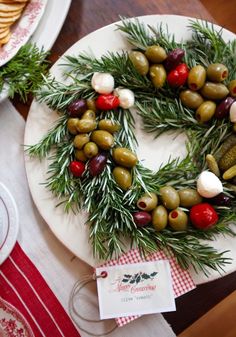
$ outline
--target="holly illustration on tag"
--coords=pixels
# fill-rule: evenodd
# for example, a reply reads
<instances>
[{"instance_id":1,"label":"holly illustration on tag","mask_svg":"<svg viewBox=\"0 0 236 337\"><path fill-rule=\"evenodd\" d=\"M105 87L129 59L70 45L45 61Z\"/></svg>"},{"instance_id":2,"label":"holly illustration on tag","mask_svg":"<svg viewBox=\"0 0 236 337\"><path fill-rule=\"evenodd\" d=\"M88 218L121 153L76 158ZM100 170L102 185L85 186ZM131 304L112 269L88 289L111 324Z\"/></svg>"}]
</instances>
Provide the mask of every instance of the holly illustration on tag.
<instances>
[{"instance_id":1,"label":"holly illustration on tag","mask_svg":"<svg viewBox=\"0 0 236 337\"><path fill-rule=\"evenodd\" d=\"M120 281L123 283L137 284L146 280L153 280L158 273L159 272L153 272L149 274L147 273L140 272L138 273L133 274L135 275L125 274L124 273L123 279Z\"/></svg>"}]
</instances>

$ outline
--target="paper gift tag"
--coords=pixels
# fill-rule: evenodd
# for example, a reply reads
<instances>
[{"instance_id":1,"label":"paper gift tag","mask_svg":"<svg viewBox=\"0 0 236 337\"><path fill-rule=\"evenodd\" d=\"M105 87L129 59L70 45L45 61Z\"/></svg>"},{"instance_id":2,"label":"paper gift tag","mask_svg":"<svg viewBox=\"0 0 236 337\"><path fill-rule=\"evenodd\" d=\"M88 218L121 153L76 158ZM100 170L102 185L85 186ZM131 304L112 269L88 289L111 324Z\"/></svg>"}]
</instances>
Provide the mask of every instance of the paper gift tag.
<instances>
[{"instance_id":1,"label":"paper gift tag","mask_svg":"<svg viewBox=\"0 0 236 337\"><path fill-rule=\"evenodd\" d=\"M159 261L147 262L108 267L104 267L96 268L97 283L99 304L100 316L101 319L105 319L135 315L139 315L172 311L176 310L170 270L169 260L161 260ZM106 277L101 277L102 275Z\"/></svg>"}]
</instances>

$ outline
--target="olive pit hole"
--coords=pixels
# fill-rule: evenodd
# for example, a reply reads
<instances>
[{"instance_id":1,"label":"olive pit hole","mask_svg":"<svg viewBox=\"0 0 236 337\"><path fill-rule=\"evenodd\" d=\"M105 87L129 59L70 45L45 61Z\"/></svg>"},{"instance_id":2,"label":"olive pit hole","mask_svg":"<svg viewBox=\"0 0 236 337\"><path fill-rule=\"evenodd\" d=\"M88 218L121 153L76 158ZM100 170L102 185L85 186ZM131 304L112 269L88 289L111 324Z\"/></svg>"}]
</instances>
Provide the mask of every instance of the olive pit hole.
<instances>
[{"instance_id":1,"label":"olive pit hole","mask_svg":"<svg viewBox=\"0 0 236 337\"><path fill-rule=\"evenodd\" d=\"M140 208L145 209L147 205L146 204L145 202L141 201L140 201L138 205L139 205Z\"/></svg>"},{"instance_id":2,"label":"olive pit hole","mask_svg":"<svg viewBox=\"0 0 236 337\"><path fill-rule=\"evenodd\" d=\"M172 219L173 218L177 218L178 216L178 212L177 211L173 211L171 214Z\"/></svg>"}]
</instances>

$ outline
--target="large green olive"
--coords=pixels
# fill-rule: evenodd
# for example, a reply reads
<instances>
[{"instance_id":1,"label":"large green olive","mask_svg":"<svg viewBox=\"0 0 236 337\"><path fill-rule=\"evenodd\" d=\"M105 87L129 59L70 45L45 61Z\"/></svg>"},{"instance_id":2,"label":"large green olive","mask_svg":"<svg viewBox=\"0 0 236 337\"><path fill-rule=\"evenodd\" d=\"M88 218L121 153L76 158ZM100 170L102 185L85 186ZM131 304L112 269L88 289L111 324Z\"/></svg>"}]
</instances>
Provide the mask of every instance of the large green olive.
<instances>
[{"instance_id":1,"label":"large green olive","mask_svg":"<svg viewBox=\"0 0 236 337\"><path fill-rule=\"evenodd\" d=\"M165 49L158 45L153 45L146 48L145 55L150 62L155 63L161 63L167 58L167 54L165 50Z\"/></svg>"},{"instance_id":2,"label":"large green olive","mask_svg":"<svg viewBox=\"0 0 236 337\"><path fill-rule=\"evenodd\" d=\"M95 99L87 99L86 102L87 103L87 107L89 110L93 110L95 113L97 109L96 110L96 106Z\"/></svg>"},{"instance_id":3,"label":"large green olive","mask_svg":"<svg viewBox=\"0 0 236 337\"><path fill-rule=\"evenodd\" d=\"M159 189L161 190L159 191L161 199L162 202L165 207L170 210L174 209L178 207L180 203L180 198L178 192L171 186L165 186Z\"/></svg>"},{"instance_id":4,"label":"large green olive","mask_svg":"<svg viewBox=\"0 0 236 337\"><path fill-rule=\"evenodd\" d=\"M80 150L76 149L75 152L75 158L80 161L84 162L87 161L88 158L86 156L83 150Z\"/></svg>"},{"instance_id":5,"label":"large green olive","mask_svg":"<svg viewBox=\"0 0 236 337\"><path fill-rule=\"evenodd\" d=\"M187 229L188 221L188 217L186 213L182 210L178 208L170 212L168 218L168 223L174 230L179 231L183 231Z\"/></svg>"},{"instance_id":6,"label":"large green olive","mask_svg":"<svg viewBox=\"0 0 236 337\"><path fill-rule=\"evenodd\" d=\"M99 129L109 131L107 132L113 133L119 130L120 129L120 125L116 123L109 119L103 119L98 122L98 127Z\"/></svg>"},{"instance_id":7,"label":"large green olive","mask_svg":"<svg viewBox=\"0 0 236 337\"><path fill-rule=\"evenodd\" d=\"M183 189L179 191L178 191L180 199L180 206L185 207L191 207L202 202L202 198L196 190L188 188L184 189Z\"/></svg>"},{"instance_id":8,"label":"large green olive","mask_svg":"<svg viewBox=\"0 0 236 337\"><path fill-rule=\"evenodd\" d=\"M204 101L201 95L197 92L192 91L187 89L188 90L185 90L181 91L180 95L180 99L183 105L189 108L194 110L198 108L203 102Z\"/></svg>"},{"instance_id":9,"label":"large green olive","mask_svg":"<svg viewBox=\"0 0 236 337\"><path fill-rule=\"evenodd\" d=\"M93 131L95 128L96 130L97 125L95 120L91 119L80 119L77 123L77 130L82 133L85 133Z\"/></svg>"},{"instance_id":10,"label":"large green olive","mask_svg":"<svg viewBox=\"0 0 236 337\"><path fill-rule=\"evenodd\" d=\"M132 183L132 179L131 174L129 170L123 167L115 167L113 171L113 175L115 180L117 184L121 189L126 191L127 190L131 187Z\"/></svg>"},{"instance_id":11,"label":"large green olive","mask_svg":"<svg viewBox=\"0 0 236 337\"><path fill-rule=\"evenodd\" d=\"M212 100L219 100L224 98L228 95L229 91L227 87L224 84L220 83L206 82L202 88L201 90L201 94L206 98Z\"/></svg>"},{"instance_id":12,"label":"large green olive","mask_svg":"<svg viewBox=\"0 0 236 337\"><path fill-rule=\"evenodd\" d=\"M161 231L162 230L167 226L168 220L168 213L166 209L163 205L158 205L152 212L152 224L157 231Z\"/></svg>"},{"instance_id":13,"label":"large green olive","mask_svg":"<svg viewBox=\"0 0 236 337\"><path fill-rule=\"evenodd\" d=\"M226 66L222 64L218 63L213 63L215 64L210 64L207 69L207 77L210 81L215 82L221 82L225 80L228 76L228 70Z\"/></svg>"},{"instance_id":14,"label":"large green olive","mask_svg":"<svg viewBox=\"0 0 236 337\"><path fill-rule=\"evenodd\" d=\"M75 147L80 150L81 149L83 148L85 144L89 142L90 138L89 139L89 135L84 133L85 134L80 134L75 136L73 143L74 147Z\"/></svg>"},{"instance_id":15,"label":"large green olive","mask_svg":"<svg viewBox=\"0 0 236 337\"><path fill-rule=\"evenodd\" d=\"M206 78L206 72L205 68L201 65L196 65L189 71L188 80L188 85L190 89L194 91L198 90L204 85Z\"/></svg>"},{"instance_id":16,"label":"large green olive","mask_svg":"<svg viewBox=\"0 0 236 337\"><path fill-rule=\"evenodd\" d=\"M87 158L91 158L97 155L99 151L97 144L93 142L89 142L84 146L83 150Z\"/></svg>"},{"instance_id":17,"label":"large green olive","mask_svg":"<svg viewBox=\"0 0 236 337\"><path fill-rule=\"evenodd\" d=\"M167 76L166 71L163 65L161 64L155 64L151 66L149 72L151 80L155 88L160 88L164 85Z\"/></svg>"},{"instance_id":18,"label":"large green olive","mask_svg":"<svg viewBox=\"0 0 236 337\"><path fill-rule=\"evenodd\" d=\"M108 150L112 147L114 143L114 139L112 135L107 131L103 130L96 130L92 132L91 136L91 140L96 143L99 147L100 148L104 150Z\"/></svg>"},{"instance_id":19,"label":"large green olive","mask_svg":"<svg viewBox=\"0 0 236 337\"><path fill-rule=\"evenodd\" d=\"M149 64L148 60L145 55L141 52L137 51L131 51L129 55L129 57L135 68L140 75L144 76L148 73L149 69Z\"/></svg>"},{"instance_id":20,"label":"large green olive","mask_svg":"<svg viewBox=\"0 0 236 337\"><path fill-rule=\"evenodd\" d=\"M81 119L90 119L94 120L96 119L96 115L94 111L92 110L86 110L81 117Z\"/></svg>"},{"instance_id":21,"label":"large green olive","mask_svg":"<svg viewBox=\"0 0 236 337\"><path fill-rule=\"evenodd\" d=\"M216 107L216 106L215 102L211 101L205 101L200 105L196 111L196 119L201 123L207 122L210 120L211 120L215 113Z\"/></svg>"},{"instance_id":22,"label":"large green olive","mask_svg":"<svg viewBox=\"0 0 236 337\"><path fill-rule=\"evenodd\" d=\"M114 149L112 155L115 162L119 165L130 168L135 166L136 165L138 160L136 154L134 153L130 150L126 148L120 147Z\"/></svg>"},{"instance_id":23,"label":"large green olive","mask_svg":"<svg viewBox=\"0 0 236 337\"><path fill-rule=\"evenodd\" d=\"M78 118L69 118L67 121L67 128L69 132L73 135L76 135L78 132L77 127L76 127L79 120Z\"/></svg>"},{"instance_id":24,"label":"large green olive","mask_svg":"<svg viewBox=\"0 0 236 337\"><path fill-rule=\"evenodd\" d=\"M158 202L158 198L156 194L151 192L152 193L146 193L140 197L138 201L137 202L137 207L140 209L148 212L152 210L157 206Z\"/></svg>"},{"instance_id":25,"label":"large green olive","mask_svg":"<svg viewBox=\"0 0 236 337\"><path fill-rule=\"evenodd\" d=\"M232 97L236 97L236 79L232 80L231 80L228 86L230 94Z\"/></svg>"}]
</instances>

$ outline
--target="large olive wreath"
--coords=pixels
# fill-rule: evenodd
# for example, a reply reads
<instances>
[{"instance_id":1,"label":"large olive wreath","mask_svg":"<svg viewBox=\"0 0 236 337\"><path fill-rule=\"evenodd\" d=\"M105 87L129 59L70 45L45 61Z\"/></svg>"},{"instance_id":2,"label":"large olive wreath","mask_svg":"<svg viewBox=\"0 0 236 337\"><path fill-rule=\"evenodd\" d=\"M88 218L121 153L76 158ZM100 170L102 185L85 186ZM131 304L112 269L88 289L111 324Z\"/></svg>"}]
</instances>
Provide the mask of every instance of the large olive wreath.
<instances>
[{"instance_id":1,"label":"large olive wreath","mask_svg":"<svg viewBox=\"0 0 236 337\"><path fill-rule=\"evenodd\" d=\"M190 41L178 42L166 32L161 24L156 27L147 27L137 20L124 19L116 26L126 37L133 47L133 52L109 53L98 59L82 52L78 57L67 56L64 62L65 69L64 75L70 78L70 85L60 83L50 76L46 77L42 88L35 93L39 102L46 102L51 109L59 111L60 116L57 123L39 143L28 148L30 156L47 157L52 149L50 156L49 175L46 184L53 194L60 197L66 211L86 209L89 213L88 222L90 229L90 238L95 256L104 259L120 254L124 250L128 237L131 247L138 247L143 255L161 249L174 256L182 268L192 267L207 274L209 268L219 270L229 260L202 240L212 240L218 234L235 235L229 225L236 220L236 202L233 194L235 190L233 179L235 171L223 181L222 173L235 164L235 156L233 147L236 143L233 133L234 126L229 118L229 110L235 98L236 41L224 42L221 31L216 31L212 25L199 21L189 21L189 28L193 31ZM185 132L187 136L187 156L183 159L171 159L155 173L137 161L136 155L137 141L135 136L134 119L130 106L119 104L119 91L105 95L94 88L93 81L96 75L108 75L108 81L114 79L115 87L128 89L128 99L135 97L135 110L142 118L144 130L153 133L156 138L165 131ZM205 170L210 170L225 191L217 198L202 199L196 190L198 176ZM189 215L195 204L208 205L213 213L213 221L207 229L200 229L194 225L194 215L189 221ZM224 154L230 162L226 169L218 165ZM157 223L163 216L163 208L165 214L169 213L168 223ZM83 119L89 120L90 129ZM104 139L104 132L111 134ZM158 207L162 216L154 210ZM84 150L88 142L92 143ZM207 80L203 73L207 73Z\"/></svg>"}]
</instances>

